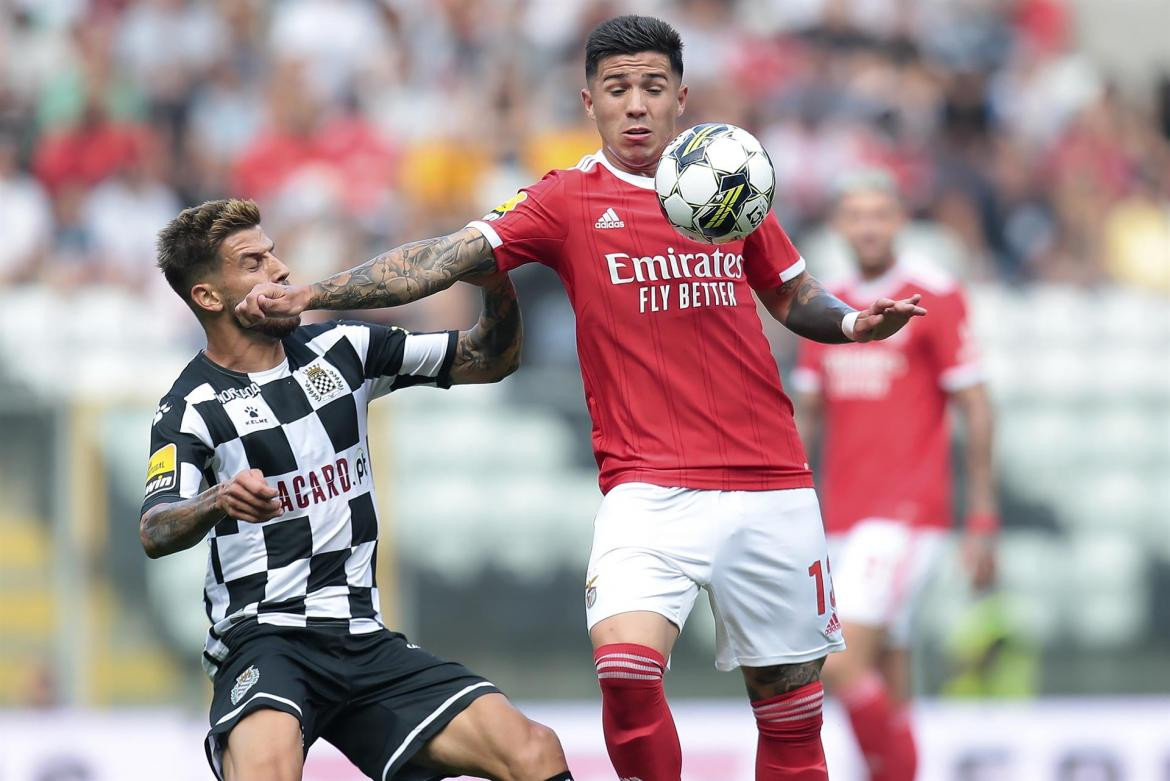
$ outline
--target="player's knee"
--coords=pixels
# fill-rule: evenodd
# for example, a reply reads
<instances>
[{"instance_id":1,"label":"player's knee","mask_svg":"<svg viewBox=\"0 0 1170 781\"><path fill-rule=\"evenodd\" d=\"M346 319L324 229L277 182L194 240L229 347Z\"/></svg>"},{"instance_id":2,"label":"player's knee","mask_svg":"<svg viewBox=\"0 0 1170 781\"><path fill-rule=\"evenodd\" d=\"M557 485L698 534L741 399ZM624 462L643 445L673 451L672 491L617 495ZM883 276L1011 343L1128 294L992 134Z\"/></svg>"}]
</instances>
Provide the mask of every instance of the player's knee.
<instances>
[{"instance_id":1,"label":"player's knee","mask_svg":"<svg viewBox=\"0 0 1170 781\"><path fill-rule=\"evenodd\" d=\"M243 734L229 741L229 756L224 764L228 781L300 781L303 760L303 750L298 730L296 735L283 731L268 731L262 735L252 734L241 740Z\"/></svg>"},{"instance_id":2,"label":"player's knee","mask_svg":"<svg viewBox=\"0 0 1170 781\"><path fill-rule=\"evenodd\" d=\"M511 781L543 781L565 770L567 766L563 750L558 738L552 729L529 720L525 735L511 755L508 768Z\"/></svg>"},{"instance_id":3,"label":"player's knee","mask_svg":"<svg viewBox=\"0 0 1170 781\"><path fill-rule=\"evenodd\" d=\"M873 660L860 649L849 649L831 654L826 658L822 672L822 679L829 688L839 690L843 688L847 688L870 672L874 666Z\"/></svg>"},{"instance_id":4,"label":"player's knee","mask_svg":"<svg viewBox=\"0 0 1170 781\"><path fill-rule=\"evenodd\" d=\"M793 691L812 682L820 680L822 667L825 662L825 657L819 659L798 663L751 668L747 667L741 668L750 697L753 701L773 697Z\"/></svg>"},{"instance_id":5,"label":"player's knee","mask_svg":"<svg viewBox=\"0 0 1170 781\"><path fill-rule=\"evenodd\" d=\"M299 747L293 749L277 746L257 746L255 750L244 753L238 752L234 755L230 764L231 772L227 773L226 781L298 781L301 777L301 760Z\"/></svg>"}]
</instances>

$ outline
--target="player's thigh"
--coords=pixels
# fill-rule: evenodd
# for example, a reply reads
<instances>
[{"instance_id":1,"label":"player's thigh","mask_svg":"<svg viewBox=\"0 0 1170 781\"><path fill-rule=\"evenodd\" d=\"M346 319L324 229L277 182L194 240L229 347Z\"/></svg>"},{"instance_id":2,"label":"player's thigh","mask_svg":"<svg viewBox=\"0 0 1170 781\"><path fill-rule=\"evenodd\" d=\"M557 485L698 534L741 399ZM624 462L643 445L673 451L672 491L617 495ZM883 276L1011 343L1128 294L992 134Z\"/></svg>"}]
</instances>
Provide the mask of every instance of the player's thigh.
<instances>
[{"instance_id":1,"label":"player's thigh","mask_svg":"<svg viewBox=\"0 0 1170 781\"><path fill-rule=\"evenodd\" d=\"M851 688L868 675L880 671L880 663L885 647L885 630L879 627L842 621L842 630L848 647L839 653L831 654L826 660L822 673L822 677L828 687L840 691Z\"/></svg>"},{"instance_id":2,"label":"player's thigh","mask_svg":"<svg viewBox=\"0 0 1170 781\"><path fill-rule=\"evenodd\" d=\"M810 488L761 492L736 492L741 509L737 524L720 544L708 589L716 625L717 667L723 671L742 667L769 667L814 661L845 646L834 608L832 579L829 573L825 539L816 495Z\"/></svg>"},{"instance_id":3,"label":"player's thigh","mask_svg":"<svg viewBox=\"0 0 1170 781\"><path fill-rule=\"evenodd\" d=\"M893 699L904 702L909 700L911 692L911 674L909 649L903 647L891 648L884 649L880 657L878 667L885 682L888 693Z\"/></svg>"},{"instance_id":4,"label":"player's thigh","mask_svg":"<svg viewBox=\"0 0 1170 781\"><path fill-rule=\"evenodd\" d=\"M493 693L479 698L459 714L440 732L428 741L416 756L415 763L450 773L467 774L488 778L542 781L566 770L567 766L559 741L552 730L527 718L501 694Z\"/></svg>"},{"instance_id":5,"label":"player's thigh","mask_svg":"<svg viewBox=\"0 0 1170 781\"><path fill-rule=\"evenodd\" d=\"M762 667L740 667L750 699L754 701L775 697L795 690L821 679L821 672L826 656L815 659L801 662L774 665Z\"/></svg>"},{"instance_id":6,"label":"player's thigh","mask_svg":"<svg viewBox=\"0 0 1170 781\"><path fill-rule=\"evenodd\" d=\"M320 714L328 710L329 683L321 662L329 656L308 631L256 626L237 635L230 654L215 674L210 710L210 727L205 742L205 753L214 773L219 777L226 776L229 753L235 779L255 777L257 767L299 768L305 750L315 739Z\"/></svg>"},{"instance_id":7,"label":"player's thigh","mask_svg":"<svg viewBox=\"0 0 1170 781\"><path fill-rule=\"evenodd\" d=\"M261 709L253 712L238 722L228 735L222 758L222 764L225 781L296 781L300 779L304 756L300 721L289 713L270 709Z\"/></svg>"},{"instance_id":8,"label":"player's thigh","mask_svg":"<svg viewBox=\"0 0 1170 781\"><path fill-rule=\"evenodd\" d=\"M709 573L712 546L710 503L717 492L701 492L632 483L620 485L607 494L598 512L585 587L586 619L593 641L645 643L666 655L686 620L698 594L699 584Z\"/></svg>"}]
</instances>

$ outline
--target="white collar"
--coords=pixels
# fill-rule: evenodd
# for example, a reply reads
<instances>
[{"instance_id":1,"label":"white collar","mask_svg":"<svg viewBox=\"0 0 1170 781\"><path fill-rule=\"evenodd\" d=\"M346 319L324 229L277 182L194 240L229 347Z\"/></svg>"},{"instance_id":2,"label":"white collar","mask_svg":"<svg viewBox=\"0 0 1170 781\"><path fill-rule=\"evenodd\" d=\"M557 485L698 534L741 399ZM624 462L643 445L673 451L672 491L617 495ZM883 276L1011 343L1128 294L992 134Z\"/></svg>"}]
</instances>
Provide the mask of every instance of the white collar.
<instances>
[{"instance_id":1,"label":"white collar","mask_svg":"<svg viewBox=\"0 0 1170 781\"><path fill-rule=\"evenodd\" d=\"M606 156L603 149L596 151L593 156L616 177L626 182L644 189L654 190L655 186L653 177L637 175L624 171L614 166Z\"/></svg>"}]
</instances>

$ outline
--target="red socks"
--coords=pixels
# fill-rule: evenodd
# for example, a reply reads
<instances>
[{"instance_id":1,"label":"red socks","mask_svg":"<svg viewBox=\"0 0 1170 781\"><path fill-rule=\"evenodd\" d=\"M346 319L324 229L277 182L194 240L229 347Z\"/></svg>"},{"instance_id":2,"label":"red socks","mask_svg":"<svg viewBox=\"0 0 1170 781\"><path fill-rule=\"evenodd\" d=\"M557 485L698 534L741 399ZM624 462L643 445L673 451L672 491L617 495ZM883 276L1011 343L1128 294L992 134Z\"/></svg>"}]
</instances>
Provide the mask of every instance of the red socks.
<instances>
[{"instance_id":1,"label":"red socks","mask_svg":"<svg viewBox=\"0 0 1170 781\"><path fill-rule=\"evenodd\" d=\"M759 733L756 768L756 781L827 781L828 773L820 737L822 721L823 689L821 682L817 681L778 696L752 702Z\"/></svg>"},{"instance_id":2,"label":"red socks","mask_svg":"<svg viewBox=\"0 0 1170 781\"><path fill-rule=\"evenodd\" d=\"M873 673L848 690L841 693L840 698L847 711L856 738L873 781L913 781L917 763L916 751L909 716L904 710L892 703L882 679Z\"/></svg>"},{"instance_id":3,"label":"red socks","mask_svg":"<svg viewBox=\"0 0 1170 781\"><path fill-rule=\"evenodd\" d=\"M681 774L681 749L674 722L666 702L663 689L664 658L655 650L638 644L608 644L595 650L594 658L602 695L602 720L606 745L614 768L621 779L636 778L642 781L679 781Z\"/></svg>"}]
</instances>

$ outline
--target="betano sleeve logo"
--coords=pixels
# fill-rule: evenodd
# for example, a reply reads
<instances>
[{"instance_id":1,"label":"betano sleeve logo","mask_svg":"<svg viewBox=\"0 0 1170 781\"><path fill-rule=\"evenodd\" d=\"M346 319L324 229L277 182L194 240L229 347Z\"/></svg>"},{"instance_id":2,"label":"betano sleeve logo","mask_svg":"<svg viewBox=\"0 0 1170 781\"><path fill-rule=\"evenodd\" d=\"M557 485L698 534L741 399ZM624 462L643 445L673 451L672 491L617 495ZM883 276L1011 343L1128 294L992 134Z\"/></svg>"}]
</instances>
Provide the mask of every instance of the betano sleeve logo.
<instances>
[{"instance_id":1,"label":"betano sleeve logo","mask_svg":"<svg viewBox=\"0 0 1170 781\"><path fill-rule=\"evenodd\" d=\"M521 191L502 203L490 212L484 218L485 221L491 221L499 219L507 213L516 209L518 205L528 198L526 191Z\"/></svg>"},{"instance_id":2,"label":"betano sleeve logo","mask_svg":"<svg viewBox=\"0 0 1170 781\"><path fill-rule=\"evenodd\" d=\"M176 458L177 448L173 442L155 451L150 458L146 478L146 495L149 496L158 492L173 489L176 484Z\"/></svg>"}]
</instances>

